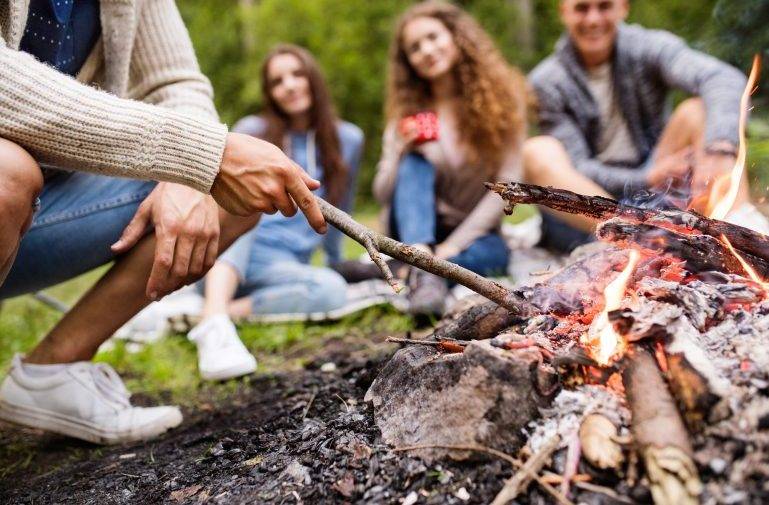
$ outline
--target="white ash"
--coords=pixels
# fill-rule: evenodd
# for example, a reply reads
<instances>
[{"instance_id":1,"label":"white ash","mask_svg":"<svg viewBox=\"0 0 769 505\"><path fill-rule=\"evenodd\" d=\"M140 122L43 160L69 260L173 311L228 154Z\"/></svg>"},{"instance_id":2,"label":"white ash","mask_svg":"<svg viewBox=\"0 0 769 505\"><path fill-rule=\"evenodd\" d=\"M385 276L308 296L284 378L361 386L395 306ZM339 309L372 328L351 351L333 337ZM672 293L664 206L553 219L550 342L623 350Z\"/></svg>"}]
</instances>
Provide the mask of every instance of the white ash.
<instances>
[{"instance_id":1,"label":"white ash","mask_svg":"<svg viewBox=\"0 0 769 505\"><path fill-rule=\"evenodd\" d=\"M569 439L579 428L582 419L587 415L597 413L603 415L619 427L620 435L627 435L627 428L630 418L630 412L627 407L623 395L605 386L593 385L581 385L572 390L562 390L548 407L539 409L542 417L528 424L529 441L528 446L534 454L556 434L561 435L561 447L565 447Z\"/></svg>"}]
</instances>

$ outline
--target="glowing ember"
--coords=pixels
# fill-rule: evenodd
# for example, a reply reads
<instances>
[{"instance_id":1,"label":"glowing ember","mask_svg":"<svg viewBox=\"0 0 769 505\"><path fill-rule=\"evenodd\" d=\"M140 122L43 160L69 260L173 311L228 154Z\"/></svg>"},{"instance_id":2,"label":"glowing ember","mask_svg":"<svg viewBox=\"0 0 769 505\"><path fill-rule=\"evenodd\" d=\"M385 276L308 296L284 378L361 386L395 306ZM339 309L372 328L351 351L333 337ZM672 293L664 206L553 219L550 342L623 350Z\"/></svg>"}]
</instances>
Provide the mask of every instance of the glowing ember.
<instances>
[{"instance_id":1,"label":"glowing ember","mask_svg":"<svg viewBox=\"0 0 769 505\"><path fill-rule=\"evenodd\" d=\"M713 183L709 197L708 216L715 219L723 219L731 209L737 196L745 164L747 151L746 142L746 124L750 97L755 88L759 73L761 60L759 55L755 54L747 85L741 98L740 107L739 142L738 154L735 165L730 174L724 174Z\"/></svg>"},{"instance_id":2,"label":"glowing ember","mask_svg":"<svg viewBox=\"0 0 769 505\"><path fill-rule=\"evenodd\" d=\"M605 305L603 311L598 314L593 321L587 334L582 336L581 341L589 350L593 358L601 365L606 365L610 363L613 357L622 353L625 345L624 339L616 332L608 319L608 312L619 308L625 293L625 289L628 281L640 258L640 254L635 250L631 250L628 263L625 268L604 290Z\"/></svg>"},{"instance_id":3,"label":"glowing ember","mask_svg":"<svg viewBox=\"0 0 769 505\"><path fill-rule=\"evenodd\" d=\"M733 247L730 242L725 235L721 235L722 242L726 245L729 250L737 259L740 263L747 274L750 278L752 280L761 286L765 290L769 291L769 283L766 283L744 259Z\"/></svg>"}]
</instances>

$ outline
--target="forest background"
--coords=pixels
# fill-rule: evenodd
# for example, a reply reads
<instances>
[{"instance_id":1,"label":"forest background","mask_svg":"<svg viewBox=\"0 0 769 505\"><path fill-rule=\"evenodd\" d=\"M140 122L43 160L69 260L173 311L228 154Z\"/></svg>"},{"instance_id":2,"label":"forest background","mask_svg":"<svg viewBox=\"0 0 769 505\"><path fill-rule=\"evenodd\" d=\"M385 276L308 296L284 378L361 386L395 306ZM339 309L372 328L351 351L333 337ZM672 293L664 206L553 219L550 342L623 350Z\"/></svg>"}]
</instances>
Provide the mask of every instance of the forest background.
<instances>
[{"instance_id":1,"label":"forest background","mask_svg":"<svg viewBox=\"0 0 769 505\"><path fill-rule=\"evenodd\" d=\"M370 186L379 152L383 122L383 104L388 48L394 23L400 13L414 2L405 0L180 0L178 4L189 29L203 70L213 83L217 106L223 121L230 125L246 114L259 112L261 101L259 70L264 55L278 42L290 42L304 46L316 55L328 81L341 117L360 126L366 134L364 161L358 181L358 204L370 202ZM686 39L692 46L724 59L747 73L753 52L766 52L769 44L769 0L632 0L629 22L669 30ZM465 0L456 2L471 13L492 36L509 62L527 72L551 52L562 30L558 17L558 0ZM753 145L753 176L769 183L769 141ZM757 96L756 117L769 116L762 104L769 104L769 71L765 71ZM753 121L752 130L761 139L769 138L769 122Z\"/></svg>"}]
</instances>

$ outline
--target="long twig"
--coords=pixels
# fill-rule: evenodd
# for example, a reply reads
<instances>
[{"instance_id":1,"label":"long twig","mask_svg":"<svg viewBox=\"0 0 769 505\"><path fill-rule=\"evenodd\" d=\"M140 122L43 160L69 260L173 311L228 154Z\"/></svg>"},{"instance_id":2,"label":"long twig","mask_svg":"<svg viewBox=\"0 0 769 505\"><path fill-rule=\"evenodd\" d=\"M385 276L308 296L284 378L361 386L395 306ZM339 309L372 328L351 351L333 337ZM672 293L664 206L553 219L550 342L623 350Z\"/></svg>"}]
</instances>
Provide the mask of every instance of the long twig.
<instances>
[{"instance_id":1,"label":"long twig","mask_svg":"<svg viewBox=\"0 0 769 505\"><path fill-rule=\"evenodd\" d=\"M489 447L478 445L464 445L424 444L420 445L405 446L394 448L393 451L397 452L428 449L441 449L482 452L495 456L509 463L515 468L519 469L516 475L520 473L527 473L529 477L529 481L534 480L558 502L563 505L575 505L556 489L542 478L539 474L527 466L528 462L524 463L510 455L501 451Z\"/></svg>"},{"instance_id":2,"label":"long twig","mask_svg":"<svg viewBox=\"0 0 769 505\"><path fill-rule=\"evenodd\" d=\"M531 456L515 475L506 481L503 487L492 502L492 505L504 505L513 500L522 492L524 491L532 479L535 474L538 477L539 472L549 460L553 452L557 449L560 442L560 436L556 434L535 454ZM568 499L558 492L566 503Z\"/></svg>"},{"instance_id":3,"label":"long twig","mask_svg":"<svg viewBox=\"0 0 769 505\"><path fill-rule=\"evenodd\" d=\"M390 270L382 256L383 253L426 271L461 284L517 314L524 315L533 314L537 311L519 295L504 287L498 283L485 278L453 263L438 258L420 249L399 242L374 231L355 221L352 217L320 198L317 199L326 221L362 245L383 273L388 283L397 291L401 289L399 283Z\"/></svg>"}]
</instances>

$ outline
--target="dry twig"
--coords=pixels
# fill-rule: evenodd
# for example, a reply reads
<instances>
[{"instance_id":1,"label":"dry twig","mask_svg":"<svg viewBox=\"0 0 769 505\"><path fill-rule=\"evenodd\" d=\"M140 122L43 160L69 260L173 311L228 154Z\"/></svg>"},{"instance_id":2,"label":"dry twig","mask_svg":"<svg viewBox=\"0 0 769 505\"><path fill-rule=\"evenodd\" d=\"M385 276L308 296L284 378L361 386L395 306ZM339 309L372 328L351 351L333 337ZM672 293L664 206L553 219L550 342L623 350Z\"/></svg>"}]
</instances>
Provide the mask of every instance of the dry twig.
<instances>
[{"instance_id":1,"label":"dry twig","mask_svg":"<svg viewBox=\"0 0 769 505\"><path fill-rule=\"evenodd\" d=\"M394 240L374 231L355 221L352 217L320 198L316 198L326 221L365 247L369 255L383 273L387 282L398 292L401 288L399 282L393 275L382 256L383 253L426 271L461 284L515 313L524 315L535 312L532 306L520 296L499 284L455 264L438 258L424 251Z\"/></svg>"},{"instance_id":2,"label":"dry twig","mask_svg":"<svg viewBox=\"0 0 769 505\"><path fill-rule=\"evenodd\" d=\"M530 457L517 473L507 480L501 491L497 495L491 505L503 505L513 500L522 492L527 488L534 475L538 483L542 484L538 475L540 470L545 466L560 443L560 436L556 434L535 454ZM559 492L564 504L570 501Z\"/></svg>"}]
</instances>

